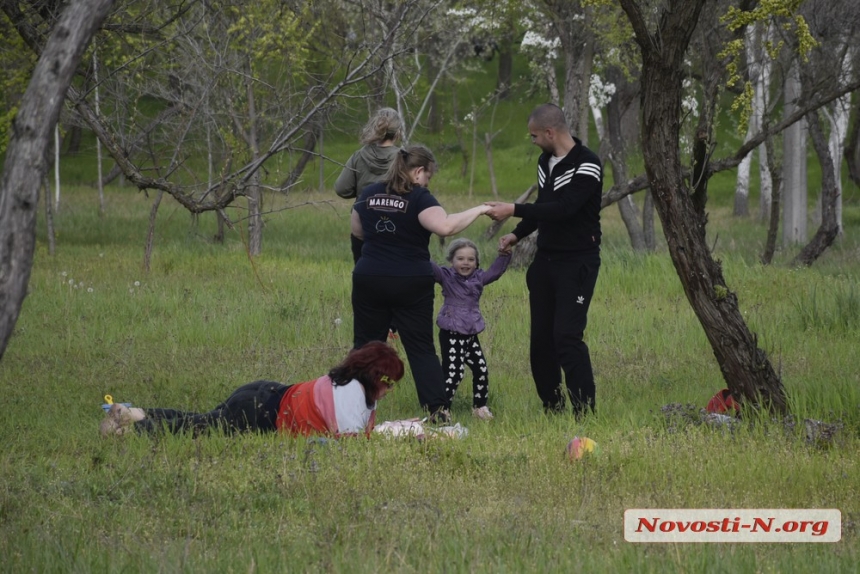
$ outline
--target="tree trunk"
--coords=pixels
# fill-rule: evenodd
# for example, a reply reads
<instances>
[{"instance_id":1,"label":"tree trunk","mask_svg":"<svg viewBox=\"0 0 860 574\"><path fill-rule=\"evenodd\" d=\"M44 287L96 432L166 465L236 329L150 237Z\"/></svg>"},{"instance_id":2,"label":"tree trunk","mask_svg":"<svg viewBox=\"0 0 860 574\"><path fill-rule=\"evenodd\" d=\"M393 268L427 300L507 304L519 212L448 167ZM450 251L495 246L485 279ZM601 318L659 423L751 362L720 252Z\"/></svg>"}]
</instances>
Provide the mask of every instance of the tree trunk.
<instances>
[{"instance_id":1,"label":"tree trunk","mask_svg":"<svg viewBox=\"0 0 860 574\"><path fill-rule=\"evenodd\" d=\"M216 216L217 228L216 233L213 238L216 243L223 244L225 237L225 219L221 211L216 211Z\"/></svg>"},{"instance_id":2,"label":"tree trunk","mask_svg":"<svg viewBox=\"0 0 860 574\"><path fill-rule=\"evenodd\" d=\"M749 194L750 174L752 159L752 154L749 154L743 159L738 167L736 186L735 190L733 214L736 217L745 217L749 215ZM752 132L751 127L746 134L748 138Z\"/></svg>"},{"instance_id":3,"label":"tree trunk","mask_svg":"<svg viewBox=\"0 0 860 574\"><path fill-rule=\"evenodd\" d=\"M427 121L430 133L437 134L442 130L443 120L438 95L438 90L434 89L428 94L427 117ZM432 58L428 60L427 68L428 82L432 85L438 73L437 65L435 66ZM416 117L416 121L420 119Z\"/></svg>"},{"instance_id":4,"label":"tree trunk","mask_svg":"<svg viewBox=\"0 0 860 574\"><path fill-rule=\"evenodd\" d=\"M772 183L772 189L769 216L769 224L765 248L761 258L762 264L769 265L772 261L776 246L780 216L780 206L782 190L782 166L777 162L772 137L768 137L765 141L765 145L767 165Z\"/></svg>"},{"instance_id":5,"label":"tree trunk","mask_svg":"<svg viewBox=\"0 0 860 574\"><path fill-rule=\"evenodd\" d=\"M485 133L485 149L487 160L492 193L494 198L498 200L498 192L494 170L492 151L492 141L493 137L490 133Z\"/></svg>"},{"instance_id":6,"label":"tree trunk","mask_svg":"<svg viewBox=\"0 0 860 574\"><path fill-rule=\"evenodd\" d=\"M499 99L504 100L508 98L513 79L513 61L512 38L509 34L505 34L501 40L499 55L498 75L497 79L496 92Z\"/></svg>"},{"instance_id":7,"label":"tree trunk","mask_svg":"<svg viewBox=\"0 0 860 574\"><path fill-rule=\"evenodd\" d=\"M784 133L783 158L783 242L786 247L805 242L807 235L807 194L806 171L806 141L803 121L799 121L787 128ZM798 107L797 100L801 96L800 81L795 63L785 82L785 96L784 113L787 117Z\"/></svg>"},{"instance_id":8,"label":"tree trunk","mask_svg":"<svg viewBox=\"0 0 860 574\"><path fill-rule=\"evenodd\" d=\"M54 157L53 162L55 186L55 199L54 204L56 209L59 211L61 191L60 166L60 149L59 124L57 123L54 130L54 144L53 151Z\"/></svg>"},{"instance_id":9,"label":"tree trunk","mask_svg":"<svg viewBox=\"0 0 860 574\"><path fill-rule=\"evenodd\" d=\"M48 251L50 256L55 255L56 244L55 237L56 239L53 217L52 201L51 200L48 178L43 176L44 201L45 207L46 233L48 241Z\"/></svg>"},{"instance_id":10,"label":"tree trunk","mask_svg":"<svg viewBox=\"0 0 860 574\"><path fill-rule=\"evenodd\" d=\"M533 260L537 249L536 242L538 234L537 231L520 240L513 250L510 264L512 268L527 268Z\"/></svg>"},{"instance_id":11,"label":"tree trunk","mask_svg":"<svg viewBox=\"0 0 860 574\"><path fill-rule=\"evenodd\" d=\"M828 120L830 127L828 141L828 145L831 159L836 167L836 175L835 179L836 195L834 208L838 235L842 235L844 231L843 224L843 201L841 171L841 164L840 160L844 154L844 147L848 129L851 94L838 99L830 106L826 106L823 110Z\"/></svg>"},{"instance_id":12,"label":"tree trunk","mask_svg":"<svg viewBox=\"0 0 860 574\"><path fill-rule=\"evenodd\" d=\"M66 154L70 156L75 156L80 153L80 149L82 137L82 128L77 125L72 125L63 140L63 145L66 151Z\"/></svg>"},{"instance_id":13,"label":"tree trunk","mask_svg":"<svg viewBox=\"0 0 860 574\"><path fill-rule=\"evenodd\" d=\"M476 165L477 141L478 138L477 133L477 118L475 109L474 108L471 114L472 130L472 151L471 156L472 160L470 168L470 176L468 196L470 201L473 198L473 190Z\"/></svg>"},{"instance_id":14,"label":"tree trunk","mask_svg":"<svg viewBox=\"0 0 860 574\"><path fill-rule=\"evenodd\" d=\"M657 211L662 223L670 255L686 295L707 336L724 379L732 393L747 403L785 413L787 409L786 396L781 382L764 352L757 347L757 337L749 331L739 310L736 295L728 289L719 263L713 260L705 240L704 221L694 205L690 191L683 181L679 146L682 82L684 75L684 56L705 0L675 0L660 19L660 29L651 35L640 7L635 0L619 0L631 22L643 57L641 105L643 118L641 136L646 170Z\"/></svg>"},{"instance_id":15,"label":"tree trunk","mask_svg":"<svg viewBox=\"0 0 860 574\"><path fill-rule=\"evenodd\" d=\"M832 244L838 234L839 230L836 205L839 194L836 179L836 171L826 138L820 124L819 112L812 112L807 118L807 124L814 148L818 156L821 169L822 180L821 199L821 223L818 230L811 240L794 259L792 263L809 266Z\"/></svg>"},{"instance_id":16,"label":"tree trunk","mask_svg":"<svg viewBox=\"0 0 860 574\"><path fill-rule=\"evenodd\" d=\"M54 27L34 70L17 115L13 122L0 183L0 358L1 360L11 336L27 291L35 247L36 214L39 188L47 172L46 152L72 77L93 34L105 17L111 5L111 0L73 0L65 8L60 19ZM3 10L7 15L18 11L17 4L3 2Z\"/></svg>"},{"instance_id":17,"label":"tree trunk","mask_svg":"<svg viewBox=\"0 0 860 574\"><path fill-rule=\"evenodd\" d=\"M625 139L623 134L624 114L628 107L629 101L636 91L633 85L627 81L624 74L615 66L607 71L607 78L616 86L616 90L606 105L606 133L601 139L601 156L606 157L612 171L614 182L628 182L627 166L628 154ZM639 220L638 213L633 197L629 195L618 201L619 211L628 233L632 248L636 251L643 251L647 250L644 232Z\"/></svg>"},{"instance_id":18,"label":"tree trunk","mask_svg":"<svg viewBox=\"0 0 860 574\"><path fill-rule=\"evenodd\" d=\"M260 255L262 251L263 226L262 211L262 195L259 183L259 174L255 173L250 182L247 194L248 216L248 222L247 226L248 234L248 253L253 257Z\"/></svg>"},{"instance_id":19,"label":"tree trunk","mask_svg":"<svg viewBox=\"0 0 860 574\"><path fill-rule=\"evenodd\" d=\"M653 195L649 189L645 193L642 211L642 220L643 232L646 248L650 251L656 251L656 238L654 222L654 206Z\"/></svg>"},{"instance_id":20,"label":"tree trunk","mask_svg":"<svg viewBox=\"0 0 860 574\"><path fill-rule=\"evenodd\" d=\"M325 167L324 156L325 152L324 145L324 130L322 124L319 127L318 141L319 147L319 162L318 164L319 168L318 191L323 192L325 188Z\"/></svg>"},{"instance_id":21,"label":"tree trunk","mask_svg":"<svg viewBox=\"0 0 860 574\"><path fill-rule=\"evenodd\" d=\"M151 207L147 235L145 244L144 261L144 270L148 273L151 268L151 259L154 243L155 229L158 209L163 197L163 190L158 191Z\"/></svg>"},{"instance_id":22,"label":"tree trunk","mask_svg":"<svg viewBox=\"0 0 860 574\"><path fill-rule=\"evenodd\" d=\"M262 251L263 225L262 214L262 194L260 185L261 177L259 170L255 170L251 176L247 193L248 219L247 225L248 237L248 252L251 257L259 256ZM247 140L254 162L258 160L260 156L258 125L258 118L256 112L256 103L253 89L250 80L246 84L248 123ZM322 126L317 126L319 130L318 137L322 136ZM246 65L250 73L250 61ZM319 160L322 164L322 156ZM249 72L248 78L252 77Z\"/></svg>"},{"instance_id":23,"label":"tree trunk","mask_svg":"<svg viewBox=\"0 0 860 574\"><path fill-rule=\"evenodd\" d=\"M748 67L749 80L753 86L754 94L752 104L752 112L750 116L745 142L760 131L763 109L765 84L769 77L768 58L762 47L764 43L761 30L762 24L752 24L747 27L744 36L745 54ZM750 177L753 156L752 152L742 160L738 168L733 215L737 217L745 217L749 215ZM765 182L763 179L761 187L761 194L764 198ZM765 170L760 169L760 174L764 174ZM759 166L764 167L761 160ZM766 204L769 205L769 195ZM764 199L762 205L763 209L765 205Z\"/></svg>"},{"instance_id":24,"label":"tree trunk","mask_svg":"<svg viewBox=\"0 0 860 574\"><path fill-rule=\"evenodd\" d=\"M647 247L643 230L638 218L638 211L631 195L629 195L619 200L618 204L619 212L627 230L631 245L634 251L639 252L647 251Z\"/></svg>"},{"instance_id":25,"label":"tree trunk","mask_svg":"<svg viewBox=\"0 0 860 574\"><path fill-rule=\"evenodd\" d=\"M303 145L302 153L286 180L281 185L281 191L286 192L297 183L308 163L314 158L317 139L317 127L311 126L306 135Z\"/></svg>"},{"instance_id":26,"label":"tree trunk","mask_svg":"<svg viewBox=\"0 0 860 574\"><path fill-rule=\"evenodd\" d=\"M853 103L851 113L853 120L844 150L844 155L848 168L849 179L856 185L860 186L860 98L853 98Z\"/></svg>"},{"instance_id":27,"label":"tree trunk","mask_svg":"<svg viewBox=\"0 0 860 574\"><path fill-rule=\"evenodd\" d=\"M771 60L762 53L763 64L758 69L759 73L754 83L753 114L752 118L760 130L763 126L765 114L769 105L769 95L771 87ZM766 145L758 147L759 163L760 189L759 206L760 210L759 221L769 221L774 183L772 177L772 172L769 168L769 161L768 154L772 151ZM768 26L765 32L765 39L770 40L773 32L772 27Z\"/></svg>"},{"instance_id":28,"label":"tree trunk","mask_svg":"<svg viewBox=\"0 0 860 574\"><path fill-rule=\"evenodd\" d=\"M582 47L582 51L576 50L565 45L565 90L563 98L565 115L573 134L580 138L584 145L588 146L588 92L590 84L594 55L591 49L592 43L585 43L580 46L578 41L576 47Z\"/></svg>"},{"instance_id":29,"label":"tree trunk","mask_svg":"<svg viewBox=\"0 0 860 574\"><path fill-rule=\"evenodd\" d=\"M567 0L543 0L540 4L547 15L554 31L560 40L564 64L564 90L562 107L572 133L581 139L588 146L589 107L588 94L594 60L594 46L596 42L591 31L591 8L583 7L580 3ZM554 64L549 64L547 71L554 69ZM557 96L551 92L554 103Z\"/></svg>"}]
</instances>

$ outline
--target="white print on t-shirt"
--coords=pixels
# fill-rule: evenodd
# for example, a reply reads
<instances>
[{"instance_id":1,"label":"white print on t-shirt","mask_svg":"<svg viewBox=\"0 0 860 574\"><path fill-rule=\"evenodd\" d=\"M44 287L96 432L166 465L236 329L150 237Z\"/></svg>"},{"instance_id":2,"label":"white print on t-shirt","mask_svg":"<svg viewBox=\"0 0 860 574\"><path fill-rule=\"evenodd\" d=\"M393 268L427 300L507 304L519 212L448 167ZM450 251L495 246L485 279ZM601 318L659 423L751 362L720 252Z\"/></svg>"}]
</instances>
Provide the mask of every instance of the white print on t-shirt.
<instances>
[{"instance_id":1,"label":"white print on t-shirt","mask_svg":"<svg viewBox=\"0 0 860 574\"><path fill-rule=\"evenodd\" d=\"M408 200L398 196L385 194L387 195L376 195L372 196L367 199L367 208L379 211L400 212L406 212L409 203Z\"/></svg>"},{"instance_id":2,"label":"white print on t-shirt","mask_svg":"<svg viewBox=\"0 0 860 574\"><path fill-rule=\"evenodd\" d=\"M394 233L396 230L396 226L391 220L386 217L382 217L376 224L375 228L378 233L382 233L387 232Z\"/></svg>"},{"instance_id":3,"label":"white print on t-shirt","mask_svg":"<svg viewBox=\"0 0 860 574\"><path fill-rule=\"evenodd\" d=\"M369 409L366 404L364 388L357 380L354 379L347 384L333 387L333 393L337 432L341 434L364 432L376 405Z\"/></svg>"}]
</instances>

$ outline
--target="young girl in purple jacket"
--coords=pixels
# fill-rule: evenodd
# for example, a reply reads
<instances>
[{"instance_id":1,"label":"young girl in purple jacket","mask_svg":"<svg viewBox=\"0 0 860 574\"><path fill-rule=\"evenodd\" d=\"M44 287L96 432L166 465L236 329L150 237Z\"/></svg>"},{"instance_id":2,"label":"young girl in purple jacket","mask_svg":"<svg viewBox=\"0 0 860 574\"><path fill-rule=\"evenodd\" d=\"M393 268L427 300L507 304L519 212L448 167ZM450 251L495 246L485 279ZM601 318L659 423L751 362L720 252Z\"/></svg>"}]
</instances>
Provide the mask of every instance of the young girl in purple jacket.
<instances>
[{"instance_id":1,"label":"young girl in purple jacket","mask_svg":"<svg viewBox=\"0 0 860 574\"><path fill-rule=\"evenodd\" d=\"M501 253L486 272L480 268L478 248L470 239L461 238L452 242L448 250L446 259L452 267L442 267L431 261L436 282L441 284L444 301L438 316L439 338L447 397L450 404L465 374L465 365L469 366L473 375L473 416L485 420L493 419L493 415L487 406L488 394L488 373L487 364L477 335L486 328L479 306L479 302L485 285L494 282L506 271L511 259L510 254Z\"/></svg>"}]
</instances>

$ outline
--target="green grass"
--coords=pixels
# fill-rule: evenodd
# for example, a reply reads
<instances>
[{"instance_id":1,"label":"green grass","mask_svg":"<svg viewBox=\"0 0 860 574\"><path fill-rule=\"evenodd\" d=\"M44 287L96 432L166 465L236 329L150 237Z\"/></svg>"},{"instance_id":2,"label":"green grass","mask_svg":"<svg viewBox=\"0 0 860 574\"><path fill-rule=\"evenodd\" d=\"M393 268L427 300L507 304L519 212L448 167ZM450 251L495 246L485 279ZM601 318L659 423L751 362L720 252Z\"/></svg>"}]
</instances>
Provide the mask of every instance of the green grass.
<instances>
[{"instance_id":1,"label":"green grass","mask_svg":"<svg viewBox=\"0 0 860 574\"><path fill-rule=\"evenodd\" d=\"M141 269L149 199L111 187L105 218L98 219L93 189L69 188L57 216L57 253L49 257L42 222L29 292L0 369L5 408L0 424L4 445L0 466L0 571L77 572L319 572L622 572L857 572L860 507L860 376L856 367L858 277L857 205L846 207L847 234L811 269L789 269L787 252L770 268L756 264L757 240L766 232L753 218L737 220L718 201L711 211L710 238L746 319L783 378L797 420L811 418L844 425L829 449L808 445L800 432L762 419L731 432L665 419L660 408L669 404L701 406L724 385L708 343L682 291L665 249L644 256L630 251L615 207L603 212L606 247L587 334L597 378L598 412L583 422L543 415L528 368L528 314L524 270L513 269L486 290L482 306L489 327L482 337L491 373L490 406L497 416L488 425L471 419L467 379L453 406L454 419L470 429L464 440L344 440L325 445L281 436L121 438L106 441L97 434L103 394L138 405L209 409L239 384L263 377L294 383L320 375L351 347L349 204L328 192L269 198L263 255L250 261L240 232L230 232L224 245L213 244L214 219L210 214L194 222L172 201L163 202L150 273ZM837 508L842 511L843 541L833 544L629 544L622 538L623 511L630 508ZM380 406L379 420L403 419L421 414L410 375ZM600 455L573 464L562 453L573 435L589 436L600 444ZM487 194L439 193L446 208L457 210L490 198ZM487 260L495 242L481 238L490 221L481 219L464 234L476 240ZM440 262L443 250L434 240L430 250Z\"/></svg>"}]
</instances>

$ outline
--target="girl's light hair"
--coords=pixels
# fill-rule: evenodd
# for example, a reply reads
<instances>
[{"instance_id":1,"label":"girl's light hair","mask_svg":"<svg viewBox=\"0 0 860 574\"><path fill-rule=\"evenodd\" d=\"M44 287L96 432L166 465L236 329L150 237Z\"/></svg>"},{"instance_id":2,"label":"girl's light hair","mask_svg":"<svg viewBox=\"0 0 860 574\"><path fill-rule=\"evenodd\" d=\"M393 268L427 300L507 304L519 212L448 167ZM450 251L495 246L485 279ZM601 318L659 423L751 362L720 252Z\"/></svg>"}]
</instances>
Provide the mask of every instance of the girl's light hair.
<instances>
[{"instance_id":1,"label":"girl's light hair","mask_svg":"<svg viewBox=\"0 0 860 574\"><path fill-rule=\"evenodd\" d=\"M388 192L400 195L411 192L413 185L410 172L417 167L422 167L432 175L436 170L436 161L432 152L426 147L422 145L411 145L401 149L395 156L389 168L386 179Z\"/></svg>"},{"instance_id":2,"label":"girl's light hair","mask_svg":"<svg viewBox=\"0 0 860 574\"><path fill-rule=\"evenodd\" d=\"M398 112L392 108L381 108L370 118L363 128L360 134L360 143L363 145L378 143L388 140L396 141L402 137L402 121Z\"/></svg>"},{"instance_id":3,"label":"girl's light hair","mask_svg":"<svg viewBox=\"0 0 860 574\"><path fill-rule=\"evenodd\" d=\"M447 251L446 260L450 263L452 263L457 251L463 248L471 248L475 251L476 263L476 268L480 267L480 262L479 251L476 244L468 238L458 238L451 243Z\"/></svg>"}]
</instances>

